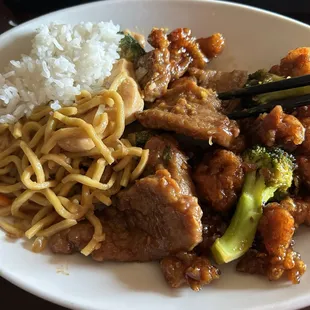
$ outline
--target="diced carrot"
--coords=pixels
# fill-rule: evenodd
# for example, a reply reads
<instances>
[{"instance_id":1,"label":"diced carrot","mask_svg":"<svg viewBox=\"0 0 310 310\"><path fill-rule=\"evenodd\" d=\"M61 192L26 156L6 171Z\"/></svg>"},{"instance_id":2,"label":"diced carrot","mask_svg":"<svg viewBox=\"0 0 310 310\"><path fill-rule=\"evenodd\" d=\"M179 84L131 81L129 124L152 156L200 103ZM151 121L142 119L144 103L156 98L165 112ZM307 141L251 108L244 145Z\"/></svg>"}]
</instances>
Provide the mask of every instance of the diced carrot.
<instances>
[{"instance_id":1,"label":"diced carrot","mask_svg":"<svg viewBox=\"0 0 310 310\"><path fill-rule=\"evenodd\" d=\"M12 202L11 199L6 196L2 194L0 194L0 207L5 207L9 206Z\"/></svg>"}]
</instances>

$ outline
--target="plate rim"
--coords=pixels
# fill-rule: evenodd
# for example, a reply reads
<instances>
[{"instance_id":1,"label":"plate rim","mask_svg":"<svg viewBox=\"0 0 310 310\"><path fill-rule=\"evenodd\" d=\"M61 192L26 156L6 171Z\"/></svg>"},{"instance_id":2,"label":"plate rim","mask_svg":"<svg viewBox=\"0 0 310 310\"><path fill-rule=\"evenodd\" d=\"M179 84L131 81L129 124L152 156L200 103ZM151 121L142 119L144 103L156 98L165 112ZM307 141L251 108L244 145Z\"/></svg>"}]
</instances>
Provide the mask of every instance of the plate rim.
<instances>
[{"instance_id":1,"label":"plate rim","mask_svg":"<svg viewBox=\"0 0 310 310\"><path fill-rule=\"evenodd\" d=\"M230 2L226 1L210 0L105 0L103 1L97 1L73 6L55 11L42 15L20 24L6 31L0 35L0 43L8 37L17 33L24 27L40 21L42 19L63 13L73 11L77 9L79 10L84 7L90 8L103 5L104 6L113 3L120 4L124 2L134 2L138 3L157 2L161 2L168 3L166 2L193 3L213 3L220 6L234 7L242 9L246 11L250 11L276 18L304 28L310 31L310 25L278 13L272 12L267 10L244 4ZM19 288L27 292L52 303L71 309L99 310L95 307L88 307L86 308L82 305L77 305L68 299L60 298L56 298L55 294L48 292L43 289L32 285L27 282L27 278L18 278L15 274L4 268L0 264L0 276ZM297 302L298 307L306 307L310 305L310 292L309 295L298 296L290 299L279 302L275 302L264 306L254 307L250 309L255 310L270 310L275 308L280 309L292 309ZM109 310L105 308L100 308L102 309Z\"/></svg>"}]
</instances>

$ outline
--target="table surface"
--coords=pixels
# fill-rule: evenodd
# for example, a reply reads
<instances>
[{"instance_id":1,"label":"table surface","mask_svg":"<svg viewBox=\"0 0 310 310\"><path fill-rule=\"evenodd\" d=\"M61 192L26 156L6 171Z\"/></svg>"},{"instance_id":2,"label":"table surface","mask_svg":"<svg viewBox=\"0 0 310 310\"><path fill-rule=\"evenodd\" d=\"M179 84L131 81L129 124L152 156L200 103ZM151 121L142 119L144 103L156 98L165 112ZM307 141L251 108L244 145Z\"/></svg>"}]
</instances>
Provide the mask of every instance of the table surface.
<instances>
[{"instance_id":1,"label":"table surface","mask_svg":"<svg viewBox=\"0 0 310 310\"><path fill-rule=\"evenodd\" d=\"M9 304L11 309L28 309L37 310L41 309L48 310L65 310L65 308L55 305L32 295L18 288L12 284L0 277L0 284L1 300L2 304ZM10 22L19 22L31 19L31 18L35 17L35 14L27 13L21 13L15 14L5 5L3 0L0 0L0 34L5 31L11 28ZM285 13L289 16L302 21L310 24L310 9L308 14L304 12L300 13L296 12L292 13ZM310 310L310 307L309 307L303 310Z\"/></svg>"}]
</instances>

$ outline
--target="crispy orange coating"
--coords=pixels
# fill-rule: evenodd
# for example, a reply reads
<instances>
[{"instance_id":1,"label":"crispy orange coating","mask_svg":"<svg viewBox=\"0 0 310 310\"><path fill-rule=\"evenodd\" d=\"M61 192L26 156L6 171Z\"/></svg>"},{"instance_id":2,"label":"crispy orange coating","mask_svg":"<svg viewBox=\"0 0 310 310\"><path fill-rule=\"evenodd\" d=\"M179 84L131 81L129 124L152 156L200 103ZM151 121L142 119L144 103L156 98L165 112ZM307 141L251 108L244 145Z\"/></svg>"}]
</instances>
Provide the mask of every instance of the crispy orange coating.
<instances>
[{"instance_id":1,"label":"crispy orange coating","mask_svg":"<svg viewBox=\"0 0 310 310\"><path fill-rule=\"evenodd\" d=\"M283 257L285 253L289 246L290 246L295 229L294 223L294 219L290 212L284 209L277 203L272 203L264 208L264 212L262 217L259 223L258 230L262 237L266 249L269 254L273 256L279 256Z\"/></svg>"},{"instance_id":2,"label":"crispy orange coating","mask_svg":"<svg viewBox=\"0 0 310 310\"><path fill-rule=\"evenodd\" d=\"M281 59L280 65L276 65L271 68L270 71L271 72L278 75L287 77L288 76L294 77L299 76L305 75L310 73L310 47L300 47L290 51L285 57Z\"/></svg>"},{"instance_id":3,"label":"crispy orange coating","mask_svg":"<svg viewBox=\"0 0 310 310\"><path fill-rule=\"evenodd\" d=\"M284 113L281 106L276 106L270 113L261 115L255 120L254 124L252 123L249 124L248 138L253 142L265 145L269 147L278 146L290 151L295 149L297 145L299 145L304 141L305 135L305 129L299 120L295 116Z\"/></svg>"},{"instance_id":4,"label":"crispy orange coating","mask_svg":"<svg viewBox=\"0 0 310 310\"><path fill-rule=\"evenodd\" d=\"M301 118L299 119L301 123L305 129L305 138L301 145L298 147L296 151L300 154L303 154L310 155L310 117L304 117L306 118Z\"/></svg>"},{"instance_id":5,"label":"crispy orange coating","mask_svg":"<svg viewBox=\"0 0 310 310\"><path fill-rule=\"evenodd\" d=\"M258 274L266 276L270 281L280 280L279 279L286 275L287 279L294 284L299 284L301 276L305 273L307 266L302 260L299 253L294 251L291 247L287 249L284 257L274 257L264 252L259 251L254 249L250 249L240 260L237 265L237 271L252 274Z\"/></svg>"},{"instance_id":6,"label":"crispy orange coating","mask_svg":"<svg viewBox=\"0 0 310 310\"><path fill-rule=\"evenodd\" d=\"M136 68L136 75L143 92L145 101L152 102L161 97L166 93L169 83L174 81L183 76L189 67L204 68L206 59L204 55L200 49L195 37L191 36L191 30L187 28L178 28L167 35L164 29L154 28L148 37L148 41L154 48L153 50L145 54L137 61Z\"/></svg>"},{"instance_id":7,"label":"crispy orange coating","mask_svg":"<svg viewBox=\"0 0 310 310\"><path fill-rule=\"evenodd\" d=\"M220 33L216 33L206 38L201 38L197 39L197 41L202 51L207 58L210 59L214 58L221 54L225 46L225 40L222 34Z\"/></svg>"},{"instance_id":8,"label":"crispy orange coating","mask_svg":"<svg viewBox=\"0 0 310 310\"><path fill-rule=\"evenodd\" d=\"M169 256L164 258L161 262L161 268L167 283L174 288L180 287L181 285L186 284L191 287L191 289L195 291L199 291L203 286L208 284L214 280L219 278L220 274L219 269L212 265L206 257L202 256L198 256L195 254L185 252L181 252L174 256Z\"/></svg>"},{"instance_id":9,"label":"crispy orange coating","mask_svg":"<svg viewBox=\"0 0 310 310\"><path fill-rule=\"evenodd\" d=\"M198 192L201 198L209 203L212 208L218 211L228 211L236 202L244 181L244 173L241 158L232 152L225 150L218 150L212 155L207 154L202 163L200 163L194 173L193 178L197 185Z\"/></svg>"},{"instance_id":10,"label":"crispy orange coating","mask_svg":"<svg viewBox=\"0 0 310 310\"><path fill-rule=\"evenodd\" d=\"M310 189L310 159L308 156L304 156L300 155L301 156L296 156L296 162L298 166L297 170L296 171L297 176L300 178L301 183L305 185L306 187Z\"/></svg>"}]
</instances>

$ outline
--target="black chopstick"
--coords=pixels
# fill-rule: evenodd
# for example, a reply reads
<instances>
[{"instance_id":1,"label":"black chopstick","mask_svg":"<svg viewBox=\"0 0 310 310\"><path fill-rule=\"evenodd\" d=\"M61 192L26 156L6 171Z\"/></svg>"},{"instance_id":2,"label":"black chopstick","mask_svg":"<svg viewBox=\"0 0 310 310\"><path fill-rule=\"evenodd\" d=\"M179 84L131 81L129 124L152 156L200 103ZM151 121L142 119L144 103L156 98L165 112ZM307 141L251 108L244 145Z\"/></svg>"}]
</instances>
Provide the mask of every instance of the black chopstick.
<instances>
[{"instance_id":1,"label":"black chopstick","mask_svg":"<svg viewBox=\"0 0 310 310\"><path fill-rule=\"evenodd\" d=\"M271 111L275 106L280 105L282 106L283 110L291 110L301 106L310 105L310 94L306 94L308 95L304 95L297 97L289 98L281 100L274 101L264 104L256 106L247 110L235 111L227 115L230 119L236 119L234 120L250 117L256 116L262 113L265 113Z\"/></svg>"},{"instance_id":2,"label":"black chopstick","mask_svg":"<svg viewBox=\"0 0 310 310\"><path fill-rule=\"evenodd\" d=\"M255 96L255 95L272 92L282 90L300 87L310 85L310 73L309 75L299 76L301 77L290 78L274 82L259 85L246 88L243 88L227 92L223 92L218 94L218 98L222 100L234 99L238 98Z\"/></svg>"}]
</instances>

